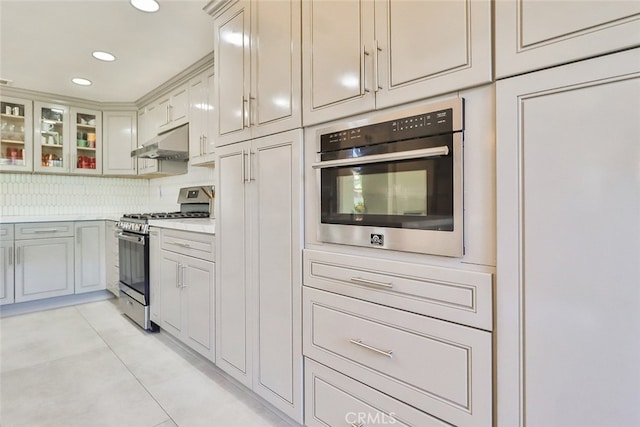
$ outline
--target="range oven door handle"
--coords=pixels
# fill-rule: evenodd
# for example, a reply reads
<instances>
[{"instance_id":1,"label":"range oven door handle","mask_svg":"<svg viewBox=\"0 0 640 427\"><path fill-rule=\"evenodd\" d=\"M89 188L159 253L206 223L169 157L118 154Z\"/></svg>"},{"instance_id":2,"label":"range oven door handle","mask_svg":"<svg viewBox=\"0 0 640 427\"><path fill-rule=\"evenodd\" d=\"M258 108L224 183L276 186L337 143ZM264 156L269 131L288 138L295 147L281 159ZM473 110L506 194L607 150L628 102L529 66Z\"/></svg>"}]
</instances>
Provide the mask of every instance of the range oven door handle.
<instances>
[{"instance_id":1,"label":"range oven door handle","mask_svg":"<svg viewBox=\"0 0 640 427\"><path fill-rule=\"evenodd\" d=\"M430 148L392 153L379 154L354 158L341 159L317 162L312 164L313 169L317 169L348 166L375 163L404 160L429 157L444 156L449 154L449 146L439 146Z\"/></svg>"},{"instance_id":2,"label":"range oven door handle","mask_svg":"<svg viewBox=\"0 0 640 427\"><path fill-rule=\"evenodd\" d=\"M145 243L145 237L143 236L133 236L127 235L123 233L117 233L116 236L119 239L134 243L135 244L144 245Z\"/></svg>"}]
</instances>

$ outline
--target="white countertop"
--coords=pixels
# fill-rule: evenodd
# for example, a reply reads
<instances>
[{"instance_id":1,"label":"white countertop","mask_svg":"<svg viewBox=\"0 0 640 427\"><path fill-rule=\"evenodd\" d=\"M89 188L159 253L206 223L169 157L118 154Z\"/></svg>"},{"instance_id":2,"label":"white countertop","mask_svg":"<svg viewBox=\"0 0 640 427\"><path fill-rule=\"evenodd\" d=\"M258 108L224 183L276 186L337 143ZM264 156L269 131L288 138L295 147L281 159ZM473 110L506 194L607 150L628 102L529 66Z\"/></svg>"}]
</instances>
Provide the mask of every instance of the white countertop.
<instances>
[{"instance_id":1,"label":"white countertop","mask_svg":"<svg viewBox=\"0 0 640 427\"><path fill-rule=\"evenodd\" d=\"M107 220L118 221L122 215L113 213L114 214L83 214L61 215L48 215L26 216L0 216L0 223L19 223L42 222L52 222L75 221Z\"/></svg>"},{"instance_id":2,"label":"white countertop","mask_svg":"<svg viewBox=\"0 0 640 427\"><path fill-rule=\"evenodd\" d=\"M173 229L187 231L210 234L215 234L215 219L204 218L202 219L171 219L149 220L149 225L152 227Z\"/></svg>"}]
</instances>

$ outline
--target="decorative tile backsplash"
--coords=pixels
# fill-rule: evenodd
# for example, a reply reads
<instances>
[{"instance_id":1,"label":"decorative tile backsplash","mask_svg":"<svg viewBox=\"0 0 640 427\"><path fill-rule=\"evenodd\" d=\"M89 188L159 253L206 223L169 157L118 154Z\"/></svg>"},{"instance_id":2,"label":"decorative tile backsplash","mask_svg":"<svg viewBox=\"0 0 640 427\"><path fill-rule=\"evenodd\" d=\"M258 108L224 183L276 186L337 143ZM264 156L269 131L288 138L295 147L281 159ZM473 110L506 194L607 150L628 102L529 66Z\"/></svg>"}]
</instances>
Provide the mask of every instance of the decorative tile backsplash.
<instances>
[{"instance_id":1,"label":"decorative tile backsplash","mask_svg":"<svg viewBox=\"0 0 640 427\"><path fill-rule=\"evenodd\" d=\"M214 184L215 176L215 169L208 167L190 167L187 174L153 179L149 181L149 190L148 211L155 212L170 212L179 210L179 206L177 199L180 188L190 186L210 186Z\"/></svg>"},{"instance_id":2,"label":"decorative tile backsplash","mask_svg":"<svg viewBox=\"0 0 640 427\"><path fill-rule=\"evenodd\" d=\"M48 215L98 214L115 214L119 215L124 213L179 210L179 206L176 202L179 188L192 185L213 185L215 173L213 168L190 167L188 174L161 178L145 179L74 176L35 174L18 174L4 173L0 174L0 216L23 215L27 216Z\"/></svg>"}]
</instances>

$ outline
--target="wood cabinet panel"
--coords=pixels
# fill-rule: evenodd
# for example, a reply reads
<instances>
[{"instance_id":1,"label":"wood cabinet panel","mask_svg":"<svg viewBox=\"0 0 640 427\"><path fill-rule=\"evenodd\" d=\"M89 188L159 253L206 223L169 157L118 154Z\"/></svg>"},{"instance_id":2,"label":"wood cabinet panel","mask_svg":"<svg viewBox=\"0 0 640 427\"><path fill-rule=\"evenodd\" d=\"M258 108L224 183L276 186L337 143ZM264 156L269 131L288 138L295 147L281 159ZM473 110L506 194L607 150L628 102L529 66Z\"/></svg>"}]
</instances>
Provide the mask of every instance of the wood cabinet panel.
<instances>
[{"instance_id":1,"label":"wood cabinet panel","mask_svg":"<svg viewBox=\"0 0 640 427\"><path fill-rule=\"evenodd\" d=\"M207 259L200 259L193 257L190 248L197 247L200 241L207 241L214 245L212 235L166 229L156 230L152 229L150 254L151 286L151 319L162 328L211 361L215 361L214 316L215 308L215 264ZM170 245L178 239L183 245Z\"/></svg>"},{"instance_id":2,"label":"wood cabinet panel","mask_svg":"<svg viewBox=\"0 0 640 427\"><path fill-rule=\"evenodd\" d=\"M309 250L304 250L304 285L413 312L491 331L493 327L493 308L492 275L488 273L456 270L431 266L364 257Z\"/></svg>"},{"instance_id":3,"label":"wood cabinet panel","mask_svg":"<svg viewBox=\"0 0 640 427\"><path fill-rule=\"evenodd\" d=\"M496 77L500 78L548 67L629 48L640 45L640 3L632 1L612 1L564 2L525 0L512 0L495 2L495 13Z\"/></svg>"},{"instance_id":4,"label":"wood cabinet panel","mask_svg":"<svg viewBox=\"0 0 640 427\"><path fill-rule=\"evenodd\" d=\"M301 81L300 0L281 2L254 1L221 2L220 7L214 11L215 68L214 82L218 109L215 119L217 132L216 147L297 128L301 125L300 93Z\"/></svg>"},{"instance_id":5,"label":"wood cabinet panel","mask_svg":"<svg viewBox=\"0 0 640 427\"><path fill-rule=\"evenodd\" d=\"M497 155L498 245L496 319L497 341L497 425L635 425L640 423L640 409L636 403L640 390L638 363L640 356L640 312L636 309L640 296L640 222L640 148L638 144L640 100L640 48L499 81L497 85ZM606 212L615 213L615 220L601 226Z\"/></svg>"},{"instance_id":6,"label":"wood cabinet panel","mask_svg":"<svg viewBox=\"0 0 640 427\"><path fill-rule=\"evenodd\" d=\"M354 426L360 423L383 424L392 424L398 426L431 427L437 426L442 427L451 425L416 409L389 396L328 368L306 357L305 362L305 425L312 427L341 426L351 422Z\"/></svg>"},{"instance_id":7,"label":"wood cabinet panel","mask_svg":"<svg viewBox=\"0 0 640 427\"><path fill-rule=\"evenodd\" d=\"M218 172L216 226L217 280L217 365L294 419L302 423L302 372L300 310L301 266L300 253L302 211L301 206L301 131L290 131L216 149L216 168Z\"/></svg>"},{"instance_id":8,"label":"wood cabinet panel","mask_svg":"<svg viewBox=\"0 0 640 427\"><path fill-rule=\"evenodd\" d=\"M13 303L15 299L14 295L15 291L14 261L15 259L14 248L14 244L13 240L9 241L3 240L0 243L0 264L2 268L0 272L0 305Z\"/></svg>"},{"instance_id":9,"label":"wood cabinet panel","mask_svg":"<svg viewBox=\"0 0 640 427\"><path fill-rule=\"evenodd\" d=\"M492 402L490 393L492 381L491 333L478 330L309 288L305 288L303 293L304 315L304 354L378 390L383 390L397 399L455 425L465 426L490 425L492 418Z\"/></svg>"},{"instance_id":10,"label":"wood cabinet panel","mask_svg":"<svg viewBox=\"0 0 640 427\"><path fill-rule=\"evenodd\" d=\"M21 302L57 296L74 294L74 237L61 237L57 238L31 239L27 240L16 240L15 245L16 252L15 259L15 302Z\"/></svg>"},{"instance_id":11,"label":"wood cabinet panel","mask_svg":"<svg viewBox=\"0 0 640 427\"><path fill-rule=\"evenodd\" d=\"M137 146L137 113L133 111L113 112L115 111L104 111L103 116L104 148L103 159L103 175L137 175L137 159L131 157L131 153Z\"/></svg>"},{"instance_id":12,"label":"wood cabinet panel","mask_svg":"<svg viewBox=\"0 0 640 427\"><path fill-rule=\"evenodd\" d=\"M78 222L74 223L75 235L76 240L74 249L75 253L75 267L74 286L75 294L105 289L106 285L105 280L105 226L104 221L91 221L89 222Z\"/></svg>"}]
</instances>

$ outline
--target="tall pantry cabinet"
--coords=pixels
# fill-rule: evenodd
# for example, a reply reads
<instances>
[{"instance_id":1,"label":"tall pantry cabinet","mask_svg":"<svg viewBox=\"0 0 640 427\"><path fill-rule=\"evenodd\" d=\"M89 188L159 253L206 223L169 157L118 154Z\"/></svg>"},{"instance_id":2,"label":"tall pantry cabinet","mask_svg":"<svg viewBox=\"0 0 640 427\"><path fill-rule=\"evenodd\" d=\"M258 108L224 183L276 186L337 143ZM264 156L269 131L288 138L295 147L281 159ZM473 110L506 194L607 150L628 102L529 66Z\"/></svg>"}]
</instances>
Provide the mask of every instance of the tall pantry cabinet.
<instances>
[{"instance_id":1,"label":"tall pantry cabinet","mask_svg":"<svg viewBox=\"0 0 640 427\"><path fill-rule=\"evenodd\" d=\"M496 322L497 326L497 426L553 426L640 425L640 366L640 285L640 143L640 48L497 81L497 278Z\"/></svg>"},{"instance_id":2,"label":"tall pantry cabinet","mask_svg":"<svg viewBox=\"0 0 640 427\"><path fill-rule=\"evenodd\" d=\"M296 130L217 148L216 167L218 175L216 225L216 251L218 255L216 273L216 363L221 368L298 422L302 422L301 274L302 208L302 159L301 152L302 130Z\"/></svg>"}]
</instances>

